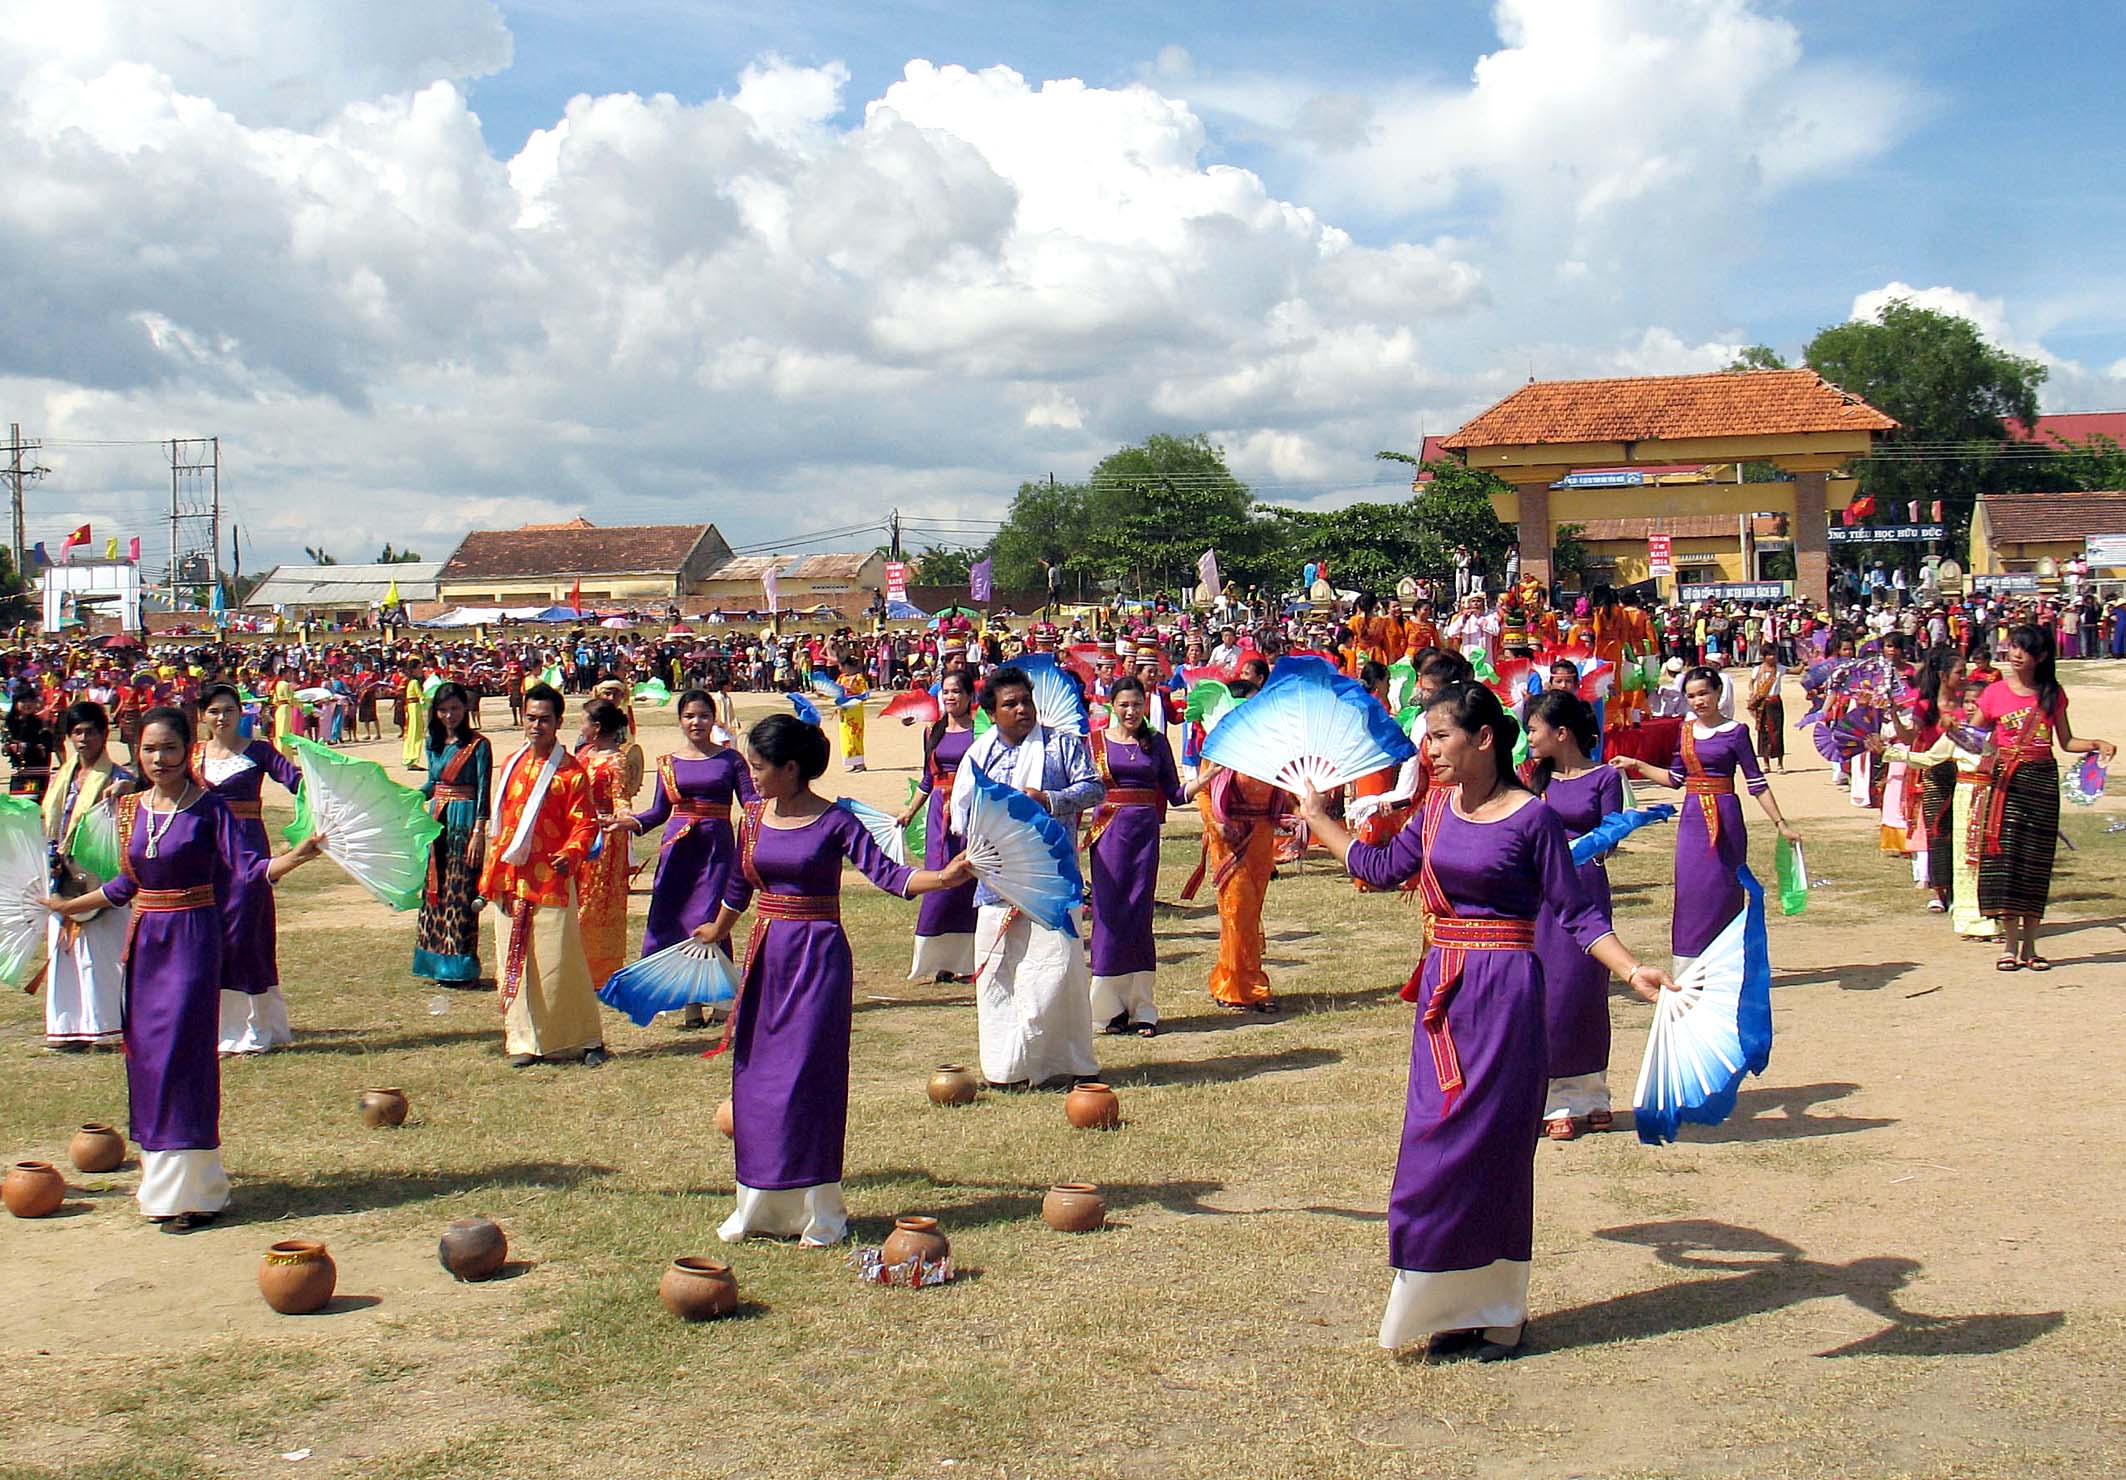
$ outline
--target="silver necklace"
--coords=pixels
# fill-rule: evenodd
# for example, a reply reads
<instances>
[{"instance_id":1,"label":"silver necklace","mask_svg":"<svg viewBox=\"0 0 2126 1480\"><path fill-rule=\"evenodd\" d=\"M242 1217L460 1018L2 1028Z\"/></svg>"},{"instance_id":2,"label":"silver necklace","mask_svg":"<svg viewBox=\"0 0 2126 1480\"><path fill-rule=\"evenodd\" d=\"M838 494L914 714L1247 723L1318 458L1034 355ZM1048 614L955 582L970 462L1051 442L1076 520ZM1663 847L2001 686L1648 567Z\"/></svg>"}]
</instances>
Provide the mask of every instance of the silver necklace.
<instances>
[{"instance_id":1,"label":"silver necklace","mask_svg":"<svg viewBox=\"0 0 2126 1480\"><path fill-rule=\"evenodd\" d=\"M153 859L158 856L160 840L166 835L178 814L188 802L193 788L188 783L185 792L181 794L176 804L168 812L160 814L165 818L159 830L154 819L158 814L143 798L142 809L148 812L147 837L144 852L146 858Z\"/></svg>"}]
</instances>

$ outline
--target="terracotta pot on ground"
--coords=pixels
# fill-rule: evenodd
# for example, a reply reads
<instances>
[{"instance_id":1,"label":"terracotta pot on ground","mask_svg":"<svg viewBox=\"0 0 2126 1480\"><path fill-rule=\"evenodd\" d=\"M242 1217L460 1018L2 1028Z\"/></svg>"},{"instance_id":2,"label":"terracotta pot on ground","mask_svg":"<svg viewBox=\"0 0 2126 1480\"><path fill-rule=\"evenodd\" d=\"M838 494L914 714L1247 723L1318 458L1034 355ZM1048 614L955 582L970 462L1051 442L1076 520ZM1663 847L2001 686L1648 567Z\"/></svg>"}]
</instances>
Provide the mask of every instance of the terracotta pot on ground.
<instances>
[{"instance_id":1,"label":"terracotta pot on ground","mask_svg":"<svg viewBox=\"0 0 2126 1480\"><path fill-rule=\"evenodd\" d=\"M82 1173L99 1174L116 1170L124 1161L127 1141L114 1127L99 1122L83 1125L72 1137L69 1148L69 1158Z\"/></svg>"},{"instance_id":2,"label":"terracotta pot on ground","mask_svg":"<svg viewBox=\"0 0 2126 1480\"><path fill-rule=\"evenodd\" d=\"M313 1313L323 1308L331 1299L336 1286L336 1266L324 1244L309 1239L291 1239L275 1243L265 1252L258 1276L258 1286L267 1304L278 1313L294 1315Z\"/></svg>"},{"instance_id":3,"label":"terracotta pot on ground","mask_svg":"<svg viewBox=\"0 0 2126 1480\"><path fill-rule=\"evenodd\" d=\"M1100 1083L1089 1082L1076 1085L1066 1097L1065 1110L1070 1124L1079 1129L1111 1129L1120 1124L1119 1100L1110 1086Z\"/></svg>"},{"instance_id":4,"label":"terracotta pot on ground","mask_svg":"<svg viewBox=\"0 0 2126 1480\"><path fill-rule=\"evenodd\" d=\"M497 1223L485 1218L477 1217L452 1221L439 1241L438 1255L441 1266L462 1281L483 1281L493 1276L507 1260L508 1247L506 1235Z\"/></svg>"},{"instance_id":5,"label":"terracotta pot on ground","mask_svg":"<svg viewBox=\"0 0 2126 1480\"><path fill-rule=\"evenodd\" d=\"M955 1106L973 1103L978 1098L978 1084L975 1076L965 1065L940 1065L933 1073L927 1085L927 1093L933 1103L943 1106Z\"/></svg>"},{"instance_id":6,"label":"terracotta pot on ground","mask_svg":"<svg viewBox=\"0 0 2126 1480\"><path fill-rule=\"evenodd\" d=\"M733 1100L726 1098L718 1106L715 1117L716 1128L727 1138L735 1138L735 1126Z\"/></svg>"},{"instance_id":7,"label":"terracotta pot on ground","mask_svg":"<svg viewBox=\"0 0 2126 1480\"><path fill-rule=\"evenodd\" d=\"M373 1128L401 1126L407 1117L409 1103L403 1090L396 1088L374 1088L362 1090L359 1099L360 1112L364 1123Z\"/></svg>"},{"instance_id":8,"label":"terracotta pot on ground","mask_svg":"<svg viewBox=\"0 0 2126 1480\"><path fill-rule=\"evenodd\" d=\"M889 1266L902 1265L918 1257L926 1264L938 1264L950 1255L950 1241L940 1230L935 1217L909 1216L896 1219L894 1231L887 1237L881 1249L882 1262Z\"/></svg>"},{"instance_id":9,"label":"terracotta pot on ground","mask_svg":"<svg viewBox=\"0 0 2126 1480\"><path fill-rule=\"evenodd\" d=\"M1059 1231L1074 1233L1086 1232L1103 1227L1107 1208L1099 1189L1091 1184L1056 1184L1043 1196L1042 1217L1049 1226Z\"/></svg>"},{"instance_id":10,"label":"terracotta pot on ground","mask_svg":"<svg viewBox=\"0 0 2126 1480\"><path fill-rule=\"evenodd\" d=\"M665 1271L659 1284L659 1298L669 1312L684 1320L699 1321L729 1315L737 1306L737 1287L735 1278L728 1266L713 1259L693 1257L676 1258Z\"/></svg>"},{"instance_id":11,"label":"terracotta pot on ground","mask_svg":"<svg viewBox=\"0 0 2126 1480\"><path fill-rule=\"evenodd\" d=\"M45 1217L57 1211L64 1201L66 1186L63 1176L51 1163L40 1161L22 1161L14 1164L0 1181L0 1200L15 1217L28 1219Z\"/></svg>"}]
</instances>

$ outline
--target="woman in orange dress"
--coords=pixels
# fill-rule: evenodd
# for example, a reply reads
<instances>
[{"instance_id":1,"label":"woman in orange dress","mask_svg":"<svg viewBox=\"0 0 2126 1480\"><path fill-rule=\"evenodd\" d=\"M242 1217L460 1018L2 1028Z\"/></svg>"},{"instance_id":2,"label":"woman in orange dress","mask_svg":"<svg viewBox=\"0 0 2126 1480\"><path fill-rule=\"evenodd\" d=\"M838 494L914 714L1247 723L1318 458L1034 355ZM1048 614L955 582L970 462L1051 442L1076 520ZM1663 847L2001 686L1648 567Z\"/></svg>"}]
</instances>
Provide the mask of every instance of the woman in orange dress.
<instances>
[{"instance_id":1,"label":"woman in orange dress","mask_svg":"<svg viewBox=\"0 0 2126 1480\"><path fill-rule=\"evenodd\" d=\"M628 960L627 910L631 865L627 834L605 830L593 856L587 860L579 880L578 909L581 938L594 989L599 988ZM641 782L639 751L630 745L627 714L618 704L603 698L593 700L585 707L583 733L575 755L589 775L591 803L602 823L628 808Z\"/></svg>"},{"instance_id":2,"label":"woman in orange dress","mask_svg":"<svg viewBox=\"0 0 2126 1480\"><path fill-rule=\"evenodd\" d=\"M1208 981L1211 998L1227 1011L1273 1013L1279 1010L1263 965L1265 938L1260 915L1274 865L1278 822L1288 801L1283 791L1207 761L1183 794L1196 798L1204 816L1207 862L1217 895L1220 924L1219 954Z\"/></svg>"}]
</instances>

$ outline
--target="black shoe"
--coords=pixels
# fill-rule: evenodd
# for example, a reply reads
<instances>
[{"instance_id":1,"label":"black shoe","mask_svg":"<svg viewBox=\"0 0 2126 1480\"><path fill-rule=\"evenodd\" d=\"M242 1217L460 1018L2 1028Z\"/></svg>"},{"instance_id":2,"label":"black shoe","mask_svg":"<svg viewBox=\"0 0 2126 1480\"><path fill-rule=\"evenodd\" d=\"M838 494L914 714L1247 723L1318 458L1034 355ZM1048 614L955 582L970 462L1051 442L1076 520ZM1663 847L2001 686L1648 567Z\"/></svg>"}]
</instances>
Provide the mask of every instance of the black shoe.
<instances>
[{"instance_id":1,"label":"black shoe","mask_svg":"<svg viewBox=\"0 0 2126 1480\"><path fill-rule=\"evenodd\" d=\"M1118 1035L1130 1031L1130 1024L1127 1012L1118 1014L1101 1026L1099 1032L1104 1035Z\"/></svg>"},{"instance_id":2,"label":"black shoe","mask_svg":"<svg viewBox=\"0 0 2126 1480\"><path fill-rule=\"evenodd\" d=\"M213 1212L189 1212L176 1215L163 1222L163 1231L175 1234L182 1234L212 1225L218 1219L218 1214Z\"/></svg>"},{"instance_id":3,"label":"black shoe","mask_svg":"<svg viewBox=\"0 0 2126 1480\"><path fill-rule=\"evenodd\" d=\"M581 1061L583 1067L594 1068L606 1063L611 1056L602 1045L587 1049L582 1056Z\"/></svg>"},{"instance_id":4,"label":"black shoe","mask_svg":"<svg viewBox=\"0 0 2126 1480\"><path fill-rule=\"evenodd\" d=\"M1481 1333L1475 1330L1459 1330L1434 1333L1427 1342L1426 1354L1429 1359L1440 1360L1466 1356L1483 1344Z\"/></svg>"},{"instance_id":5,"label":"black shoe","mask_svg":"<svg viewBox=\"0 0 2126 1480\"><path fill-rule=\"evenodd\" d=\"M529 1054L515 1054L508 1056L507 1065L514 1069L528 1068L538 1062L537 1056Z\"/></svg>"}]
</instances>

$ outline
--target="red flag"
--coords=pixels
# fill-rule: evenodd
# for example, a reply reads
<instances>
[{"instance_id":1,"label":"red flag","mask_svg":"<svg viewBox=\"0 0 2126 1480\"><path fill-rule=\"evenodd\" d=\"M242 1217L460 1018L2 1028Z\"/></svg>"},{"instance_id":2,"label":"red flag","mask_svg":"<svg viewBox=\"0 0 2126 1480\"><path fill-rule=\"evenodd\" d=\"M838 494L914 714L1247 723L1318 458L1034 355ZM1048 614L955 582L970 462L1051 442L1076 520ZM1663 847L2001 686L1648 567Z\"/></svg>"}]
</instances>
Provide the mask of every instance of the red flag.
<instances>
[{"instance_id":1,"label":"red flag","mask_svg":"<svg viewBox=\"0 0 2126 1480\"><path fill-rule=\"evenodd\" d=\"M570 596L570 607L580 614L582 610L582 601L580 577L578 577L572 585Z\"/></svg>"},{"instance_id":2,"label":"red flag","mask_svg":"<svg viewBox=\"0 0 2126 1480\"><path fill-rule=\"evenodd\" d=\"M92 540L91 524L85 523L70 534L62 544L62 555L76 545L86 545Z\"/></svg>"},{"instance_id":3,"label":"red flag","mask_svg":"<svg viewBox=\"0 0 2126 1480\"><path fill-rule=\"evenodd\" d=\"M129 542L128 559L137 564L140 558L141 545L140 536L132 536Z\"/></svg>"},{"instance_id":4,"label":"red flag","mask_svg":"<svg viewBox=\"0 0 2126 1480\"><path fill-rule=\"evenodd\" d=\"M1848 526L1856 524L1874 514L1877 505L1873 495L1864 493L1854 499L1844 512L1843 519Z\"/></svg>"},{"instance_id":5,"label":"red flag","mask_svg":"<svg viewBox=\"0 0 2126 1480\"><path fill-rule=\"evenodd\" d=\"M1941 522L1944 517L1944 506L1942 501L1937 499L1931 504L1931 517L1934 522Z\"/></svg>"}]
</instances>

